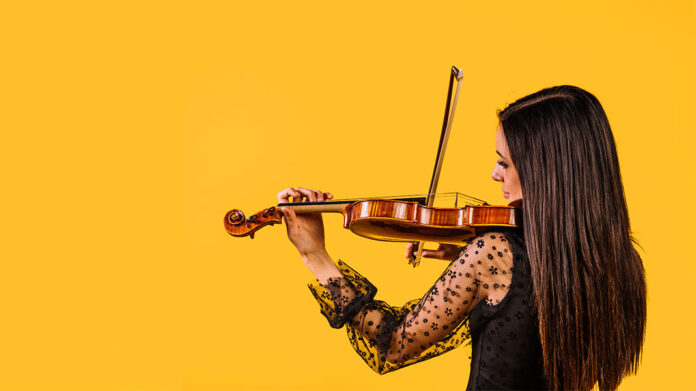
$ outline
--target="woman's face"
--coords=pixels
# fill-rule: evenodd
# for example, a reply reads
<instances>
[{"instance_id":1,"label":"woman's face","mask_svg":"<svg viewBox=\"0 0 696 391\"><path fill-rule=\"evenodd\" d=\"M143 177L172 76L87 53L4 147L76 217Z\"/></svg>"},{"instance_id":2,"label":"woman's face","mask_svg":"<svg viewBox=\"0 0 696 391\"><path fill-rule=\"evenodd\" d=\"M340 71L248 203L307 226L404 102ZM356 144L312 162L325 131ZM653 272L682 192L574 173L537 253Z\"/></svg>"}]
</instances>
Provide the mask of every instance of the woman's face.
<instances>
[{"instance_id":1,"label":"woman's face","mask_svg":"<svg viewBox=\"0 0 696 391\"><path fill-rule=\"evenodd\" d=\"M503 131L502 124L499 123L496 134L496 151L499 157L491 176L496 181L500 182L502 186L503 196L510 202L516 201L522 199L522 194L521 187L517 171L511 159L505 137Z\"/></svg>"}]
</instances>

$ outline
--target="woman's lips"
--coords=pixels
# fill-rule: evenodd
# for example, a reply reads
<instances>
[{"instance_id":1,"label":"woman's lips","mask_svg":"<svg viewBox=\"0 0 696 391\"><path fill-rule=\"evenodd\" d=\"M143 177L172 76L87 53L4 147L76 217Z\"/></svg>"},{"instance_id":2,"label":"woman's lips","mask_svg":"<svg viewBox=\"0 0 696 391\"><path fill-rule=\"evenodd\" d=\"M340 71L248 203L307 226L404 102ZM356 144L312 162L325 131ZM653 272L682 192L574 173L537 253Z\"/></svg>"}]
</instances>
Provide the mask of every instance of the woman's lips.
<instances>
[{"instance_id":1,"label":"woman's lips","mask_svg":"<svg viewBox=\"0 0 696 391\"><path fill-rule=\"evenodd\" d=\"M509 199L509 195L511 195L507 192L503 191L503 197L507 199Z\"/></svg>"}]
</instances>

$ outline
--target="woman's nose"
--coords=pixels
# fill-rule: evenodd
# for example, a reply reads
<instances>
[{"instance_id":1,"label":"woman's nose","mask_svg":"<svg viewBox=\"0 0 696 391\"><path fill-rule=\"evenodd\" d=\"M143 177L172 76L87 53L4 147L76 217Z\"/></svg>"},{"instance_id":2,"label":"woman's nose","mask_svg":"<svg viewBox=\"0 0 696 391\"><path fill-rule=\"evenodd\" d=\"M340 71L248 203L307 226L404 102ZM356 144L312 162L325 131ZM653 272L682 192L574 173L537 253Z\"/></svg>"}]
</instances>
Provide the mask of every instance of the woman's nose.
<instances>
[{"instance_id":1,"label":"woman's nose","mask_svg":"<svg viewBox=\"0 0 696 391\"><path fill-rule=\"evenodd\" d=\"M502 177L499 172L497 163L496 166L494 169L491 174L492 179L496 181L501 182L503 178Z\"/></svg>"}]
</instances>

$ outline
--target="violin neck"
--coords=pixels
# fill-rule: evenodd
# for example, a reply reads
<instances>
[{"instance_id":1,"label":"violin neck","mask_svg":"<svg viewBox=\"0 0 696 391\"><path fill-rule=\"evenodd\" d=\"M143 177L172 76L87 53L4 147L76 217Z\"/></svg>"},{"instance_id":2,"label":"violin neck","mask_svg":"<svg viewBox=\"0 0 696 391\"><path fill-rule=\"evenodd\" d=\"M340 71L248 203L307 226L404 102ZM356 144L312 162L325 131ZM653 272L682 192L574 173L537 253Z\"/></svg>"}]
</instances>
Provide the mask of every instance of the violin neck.
<instances>
[{"instance_id":1,"label":"violin neck","mask_svg":"<svg viewBox=\"0 0 696 391\"><path fill-rule=\"evenodd\" d=\"M313 213L342 213L346 207L353 202L348 201L344 202L334 202L328 201L330 202L304 203L279 203L277 207L287 207L293 210L298 214Z\"/></svg>"}]
</instances>

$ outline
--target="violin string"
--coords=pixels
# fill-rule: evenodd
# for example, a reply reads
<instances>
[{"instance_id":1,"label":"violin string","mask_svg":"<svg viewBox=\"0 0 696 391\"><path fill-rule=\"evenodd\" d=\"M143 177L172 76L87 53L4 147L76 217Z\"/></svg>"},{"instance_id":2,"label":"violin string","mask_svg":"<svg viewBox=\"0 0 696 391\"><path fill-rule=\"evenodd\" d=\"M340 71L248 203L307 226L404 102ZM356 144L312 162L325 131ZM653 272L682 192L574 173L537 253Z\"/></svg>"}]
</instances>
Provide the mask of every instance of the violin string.
<instances>
[{"instance_id":1,"label":"violin string","mask_svg":"<svg viewBox=\"0 0 696 391\"><path fill-rule=\"evenodd\" d=\"M401 195L383 196L379 196L356 198L334 199L331 201L336 202L353 202L362 199L392 199L409 198L426 197L430 195L440 200L445 199L448 197L455 198L456 203L460 197L470 204L475 204L484 205L488 203L483 200L457 192L446 192L444 193L419 194Z\"/></svg>"},{"instance_id":2,"label":"violin string","mask_svg":"<svg viewBox=\"0 0 696 391\"><path fill-rule=\"evenodd\" d=\"M418 194L401 195L383 196L379 196L356 198L336 199L332 201L353 201L361 199L371 198L378 199L385 199L408 198L427 197L428 195L432 195L441 199L448 197L461 197L482 203L486 202L471 196L466 195L462 193L454 192L446 192L444 193Z\"/></svg>"}]
</instances>

